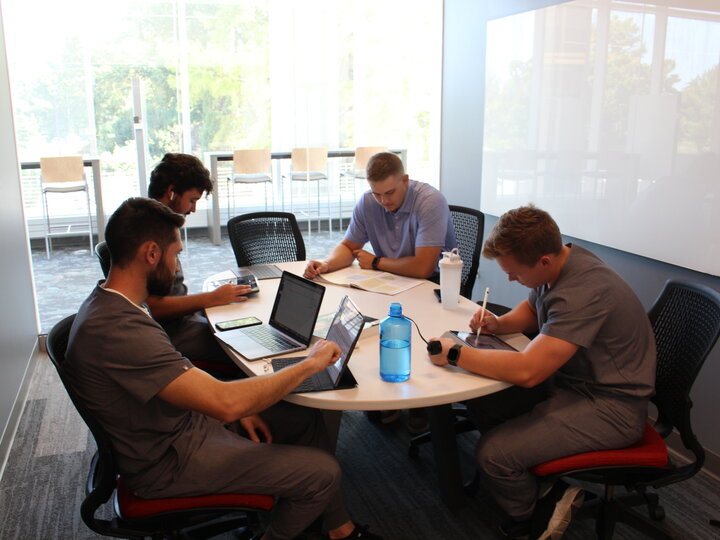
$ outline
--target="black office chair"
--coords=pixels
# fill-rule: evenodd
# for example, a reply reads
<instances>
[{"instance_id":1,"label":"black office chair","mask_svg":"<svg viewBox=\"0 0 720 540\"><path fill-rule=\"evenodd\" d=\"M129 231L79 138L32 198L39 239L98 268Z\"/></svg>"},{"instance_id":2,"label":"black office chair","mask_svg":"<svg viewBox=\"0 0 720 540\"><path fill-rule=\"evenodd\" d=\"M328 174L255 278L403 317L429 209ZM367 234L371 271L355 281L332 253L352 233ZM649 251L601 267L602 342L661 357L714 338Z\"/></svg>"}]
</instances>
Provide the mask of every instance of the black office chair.
<instances>
[{"instance_id":1,"label":"black office chair","mask_svg":"<svg viewBox=\"0 0 720 540\"><path fill-rule=\"evenodd\" d=\"M104 277L107 277L110 269L111 263L111 257L109 249L105 241L100 241L95 247L95 254L99 260L100 264Z\"/></svg>"},{"instance_id":2,"label":"black office chair","mask_svg":"<svg viewBox=\"0 0 720 540\"><path fill-rule=\"evenodd\" d=\"M476 280L482 247L484 228L484 214L478 210L450 204L449 208L458 244L459 251L463 264L460 294L466 298L472 299L472 291Z\"/></svg>"},{"instance_id":3,"label":"black office chair","mask_svg":"<svg viewBox=\"0 0 720 540\"><path fill-rule=\"evenodd\" d=\"M232 217L227 224L227 229L238 266L244 266L280 262L300 261L305 260L306 254L304 242L294 214L282 212L258 212Z\"/></svg>"},{"instance_id":4,"label":"black office chair","mask_svg":"<svg viewBox=\"0 0 720 540\"><path fill-rule=\"evenodd\" d=\"M56 324L47 336L46 346L48 354L65 388L78 412L89 428L97 444L97 451L91 462L86 488L86 496L81 504L80 513L85 524L96 533L106 536L124 538L186 538L181 535L191 531L192 537L206 538L253 524L257 519L256 512L270 510L274 503L274 497L267 495L239 494L215 494L199 496L158 499L143 499L133 494L118 474L115 466L111 441L107 433L80 401L64 377L63 367L69 334L75 315L71 315ZM114 516L111 520L95 518L98 508L106 503L114 493ZM248 527L244 537L249 538L252 533Z\"/></svg>"},{"instance_id":5,"label":"black office chair","mask_svg":"<svg viewBox=\"0 0 720 540\"><path fill-rule=\"evenodd\" d=\"M631 447L617 450L589 452L541 464L532 469L535 474L542 477L555 477L566 476L604 485L604 493L582 509L580 517L596 517L596 531L599 539L612 539L616 522L623 522L654 538L666 540L673 538L655 523L664 519L665 515L657 494L647 490L662 487L691 478L703 467L705 452L692 430L690 390L704 362L720 335L720 292L705 286L677 280L669 280L649 312L657 346L656 394L651 400L657 408L658 418L653 426L646 425L643 439ZM679 464L670 462L664 439L674 430L678 431L684 447L693 457L691 463ZM614 497L614 486L624 486L629 493L620 497ZM633 506L647 505L650 519L635 511Z\"/></svg>"}]
</instances>

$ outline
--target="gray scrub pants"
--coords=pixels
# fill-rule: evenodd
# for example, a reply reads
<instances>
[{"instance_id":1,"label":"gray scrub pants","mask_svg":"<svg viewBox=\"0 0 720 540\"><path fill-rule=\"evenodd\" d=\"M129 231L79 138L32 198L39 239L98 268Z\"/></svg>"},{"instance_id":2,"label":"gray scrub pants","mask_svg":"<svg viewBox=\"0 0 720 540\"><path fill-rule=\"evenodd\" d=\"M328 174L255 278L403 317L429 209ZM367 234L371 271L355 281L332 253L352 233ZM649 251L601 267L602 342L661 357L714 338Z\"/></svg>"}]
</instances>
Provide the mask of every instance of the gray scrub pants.
<instances>
[{"instance_id":1,"label":"gray scrub pants","mask_svg":"<svg viewBox=\"0 0 720 540\"><path fill-rule=\"evenodd\" d=\"M280 402L260 414L269 425L273 439L272 444L256 443L239 434L242 430L238 424L224 425L212 419L212 431L182 470L177 472L171 484L153 497L186 496L207 493L233 493L266 494L278 497L266 535L275 540L288 540L296 537L321 515L326 528L333 529L351 520L345 509L341 486L341 472L338 462L327 450L330 446L321 411Z\"/></svg>"},{"instance_id":2,"label":"gray scrub pants","mask_svg":"<svg viewBox=\"0 0 720 540\"><path fill-rule=\"evenodd\" d=\"M176 349L193 363L198 361L233 364L232 360L227 356L214 337L207 319L197 311L196 313L180 318L160 322Z\"/></svg>"},{"instance_id":3,"label":"gray scrub pants","mask_svg":"<svg viewBox=\"0 0 720 540\"><path fill-rule=\"evenodd\" d=\"M512 518L519 521L530 519L541 488L539 479L529 471L533 466L547 461L588 451L619 448L631 445L641 438L647 416L647 400L594 395L552 385L529 389L511 387L501 392L467 402L470 415L482 433L476 452L478 466L485 483L502 509Z\"/></svg>"}]
</instances>

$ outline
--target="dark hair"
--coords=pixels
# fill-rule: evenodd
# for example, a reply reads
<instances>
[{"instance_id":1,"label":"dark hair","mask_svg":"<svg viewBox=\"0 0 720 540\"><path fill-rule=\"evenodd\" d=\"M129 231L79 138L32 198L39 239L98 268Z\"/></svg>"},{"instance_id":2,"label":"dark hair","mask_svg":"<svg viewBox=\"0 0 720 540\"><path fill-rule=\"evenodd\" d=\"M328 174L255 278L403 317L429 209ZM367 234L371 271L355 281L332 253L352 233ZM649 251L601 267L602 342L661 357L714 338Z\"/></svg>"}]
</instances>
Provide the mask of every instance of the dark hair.
<instances>
[{"instance_id":1,"label":"dark hair","mask_svg":"<svg viewBox=\"0 0 720 540\"><path fill-rule=\"evenodd\" d=\"M176 193L180 195L193 188L198 189L201 193L205 192L210 193L213 189L213 184L208 170L197 157L187 154L167 153L152 171L148 188L148 196L154 199L161 199L168 186L173 185Z\"/></svg>"},{"instance_id":2,"label":"dark hair","mask_svg":"<svg viewBox=\"0 0 720 540\"><path fill-rule=\"evenodd\" d=\"M163 251L178 238L177 231L185 223L185 218L160 202L148 198L137 197L126 199L112 215L108 221L105 231L106 242L111 256L111 264L122 268L132 261L139 247L144 243L150 241L156 242Z\"/></svg>"},{"instance_id":3,"label":"dark hair","mask_svg":"<svg viewBox=\"0 0 720 540\"><path fill-rule=\"evenodd\" d=\"M513 255L518 262L527 266L534 266L542 255L559 254L562 250L563 245L559 228L549 213L530 204L507 212L500 217L485 241L482 253L484 257L491 259L506 255Z\"/></svg>"},{"instance_id":4,"label":"dark hair","mask_svg":"<svg viewBox=\"0 0 720 540\"><path fill-rule=\"evenodd\" d=\"M369 181L380 181L384 180L390 176L400 174L404 174L404 167L401 159L395 154L388 152L382 152L372 156L368 161L366 168L366 176Z\"/></svg>"}]
</instances>

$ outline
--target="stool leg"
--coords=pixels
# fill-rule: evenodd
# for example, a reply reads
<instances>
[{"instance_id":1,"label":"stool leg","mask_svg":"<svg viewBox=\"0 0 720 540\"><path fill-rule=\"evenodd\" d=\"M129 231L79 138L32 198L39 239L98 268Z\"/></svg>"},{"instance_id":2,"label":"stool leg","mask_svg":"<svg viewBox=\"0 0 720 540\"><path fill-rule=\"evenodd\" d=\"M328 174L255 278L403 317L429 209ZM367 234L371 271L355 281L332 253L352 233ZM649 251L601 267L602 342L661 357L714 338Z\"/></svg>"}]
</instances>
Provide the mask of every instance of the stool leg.
<instances>
[{"instance_id":1,"label":"stool leg","mask_svg":"<svg viewBox=\"0 0 720 540\"><path fill-rule=\"evenodd\" d=\"M89 252L92 257L93 253L93 234L92 219L90 201L89 192L89 188L86 184L86 190L85 188L87 204L88 212L88 217L89 239Z\"/></svg>"},{"instance_id":2,"label":"stool leg","mask_svg":"<svg viewBox=\"0 0 720 540\"><path fill-rule=\"evenodd\" d=\"M50 253L52 248L50 234L51 234L50 223L49 210L47 198L47 194L44 190L42 193L44 213L45 214L46 228L45 244L46 248L46 257L49 261L50 257Z\"/></svg>"}]
</instances>

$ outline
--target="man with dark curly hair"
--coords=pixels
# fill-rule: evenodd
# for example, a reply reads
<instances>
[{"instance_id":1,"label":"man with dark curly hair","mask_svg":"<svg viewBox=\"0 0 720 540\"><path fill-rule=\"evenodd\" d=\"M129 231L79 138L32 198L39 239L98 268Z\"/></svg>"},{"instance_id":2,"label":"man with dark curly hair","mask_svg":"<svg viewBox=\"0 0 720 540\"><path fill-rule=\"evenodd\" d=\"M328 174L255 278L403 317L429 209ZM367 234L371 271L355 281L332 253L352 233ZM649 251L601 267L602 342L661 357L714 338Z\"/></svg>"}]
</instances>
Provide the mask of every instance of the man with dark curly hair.
<instances>
[{"instance_id":1,"label":"man with dark curly hair","mask_svg":"<svg viewBox=\"0 0 720 540\"><path fill-rule=\"evenodd\" d=\"M226 284L210 292L189 295L181 267L178 261L178 269L170 292L164 296L154 295L149 296L146 301L153 317L161 324L177 349L193 362L232 363L212 335L207 319L201 313L202 309L245 300L250 288L245 285ZM206 193L211 193L213 186L209 171L197 157L187 154L167 153L152 171L148 188L149 197L161 202L177 213L186 216L196 211L196 202Z\"/></svg>"}]
</instances>

